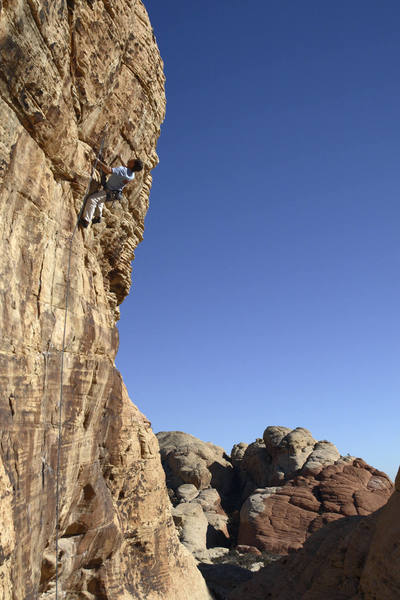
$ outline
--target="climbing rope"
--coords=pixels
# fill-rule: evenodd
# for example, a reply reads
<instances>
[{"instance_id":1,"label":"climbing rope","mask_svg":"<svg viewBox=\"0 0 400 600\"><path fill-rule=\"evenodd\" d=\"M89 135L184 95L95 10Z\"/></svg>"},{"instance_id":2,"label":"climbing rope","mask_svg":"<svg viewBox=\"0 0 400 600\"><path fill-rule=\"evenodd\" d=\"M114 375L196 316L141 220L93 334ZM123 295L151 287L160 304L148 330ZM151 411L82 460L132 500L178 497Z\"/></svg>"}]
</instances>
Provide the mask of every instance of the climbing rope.
<instances>
[{"instance_id":1,"label":"climbing rope","mask_svg":"<svg viewBox=\"0 0 400 600\"><path fill-rule=\"evenodd\" d=\"M80 211L70 239L68 254L68 262L66 284L64 321L61 355L60 384L60 393L58 407L59 416L58 423L58 438L57 457L56 480L56 547L55 551L56 555L56 570L55 577L56 583L55 600L58 600L58 593L59 571L58 563L59 545L59 534L60 530L59 517L60 509L59 505L60 495L60 461L62 441L62 421L63 389L64 359L69 296L70 286L70 279L71 261L73 240L85 207L91 184L94 178L95 171L100 157L102 153L107 130L107 124L104 128L99 151L96 157L89 182L86 190Z\"/></svg>"}]
</instances>

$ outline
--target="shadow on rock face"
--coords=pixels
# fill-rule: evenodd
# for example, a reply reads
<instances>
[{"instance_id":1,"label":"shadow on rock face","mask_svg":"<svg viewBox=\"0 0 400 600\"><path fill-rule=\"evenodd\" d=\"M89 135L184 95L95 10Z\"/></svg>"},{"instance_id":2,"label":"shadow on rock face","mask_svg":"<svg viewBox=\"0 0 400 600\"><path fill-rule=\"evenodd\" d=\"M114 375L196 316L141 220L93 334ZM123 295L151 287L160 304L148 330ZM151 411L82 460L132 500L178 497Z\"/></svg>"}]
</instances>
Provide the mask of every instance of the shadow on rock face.
<instances>
[{"instance_id":1,"label":"shadow on rock face","mask_svg":"<svg viewBox=\"0 0 400 600\"><path fill-rule=\"evenodd\" d=\"M252 578L254 573L245 568L232 564L215 564L199 563L198 567L204 578L209 589L216 600L227 600L230 594L237 586L246 582Z\"/></svg>"},{"instance_id":2,"label":"shadow on rock face","mask_svg":"<svg viewBox=\"0 0 400 600\"><path fill-rule=\"evenodd\" d=\"M206 544L207 548L222 547L229 547L230 544L229 539L225 533L213 526L209 523L207 528L206 537Z\"/></svg>"},{"instance_id":3,"label":"shadow on rock face","mask_svg":"<svg viewBox=\"0 0 400 600\"><path fill-rule=\"evenodd\" d=\"M232 491L234 476L233 470L229 463L229 467L218 462L214 460L208 467L211 474L211 480L210 484L213 488L217 489L219 493L223 496L230 494ZM223 458L230 460L224 453Z\"/></svg>"}]
</instances>

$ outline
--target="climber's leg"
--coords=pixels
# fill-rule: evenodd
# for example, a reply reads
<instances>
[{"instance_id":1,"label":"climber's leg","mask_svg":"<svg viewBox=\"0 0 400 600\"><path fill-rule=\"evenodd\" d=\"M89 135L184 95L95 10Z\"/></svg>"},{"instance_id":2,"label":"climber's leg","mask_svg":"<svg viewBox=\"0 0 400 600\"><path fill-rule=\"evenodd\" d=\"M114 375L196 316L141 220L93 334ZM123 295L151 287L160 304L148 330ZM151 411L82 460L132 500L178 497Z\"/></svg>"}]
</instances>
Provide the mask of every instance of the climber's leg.
<instances>
[{"instance_id":1,"label":"climber's leg","mask_svg":"<svg viewBox=\"0 0 400 600\"><path fill-rule=\"evenodd\" d=\"M92 220L92 224L100 223L101 221L104 204L104 201L98 201L97 205L96 205L94 213L94 217Z\"/></svg>"},{"instance_id":2,"label":"climber's leg","mask_svg":"<svg viewBox=\"0 0 400 600\"><path fill-rule=\"evenodd\" d=\"M85 227L90 223L93 217L95 211L99 204L101 204L100 214L101 216L103 204L106 197L106 192L102 190L92 194L87 198L81 220L81 224Z\"/></svg>"}]
</instances>

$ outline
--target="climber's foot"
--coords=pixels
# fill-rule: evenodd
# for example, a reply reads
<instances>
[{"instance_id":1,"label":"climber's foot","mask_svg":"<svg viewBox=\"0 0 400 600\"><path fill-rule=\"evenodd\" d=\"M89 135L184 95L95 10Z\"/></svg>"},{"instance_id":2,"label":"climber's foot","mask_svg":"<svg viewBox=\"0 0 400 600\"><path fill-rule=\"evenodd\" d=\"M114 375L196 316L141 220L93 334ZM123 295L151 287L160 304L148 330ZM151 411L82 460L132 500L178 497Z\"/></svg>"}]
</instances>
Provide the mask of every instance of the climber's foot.
<instances>
[{"instance_id":1,"label":"climber's foot","mask_svg":"<svg viewBox=\"0 0 400 600\"><path fill-rule=\"evenodd\" d=\"M81 218L79 222L80 226L84 228L87 228L89 224L89 223L86 219L82 218Z\"/></svg>"}]
</instances>

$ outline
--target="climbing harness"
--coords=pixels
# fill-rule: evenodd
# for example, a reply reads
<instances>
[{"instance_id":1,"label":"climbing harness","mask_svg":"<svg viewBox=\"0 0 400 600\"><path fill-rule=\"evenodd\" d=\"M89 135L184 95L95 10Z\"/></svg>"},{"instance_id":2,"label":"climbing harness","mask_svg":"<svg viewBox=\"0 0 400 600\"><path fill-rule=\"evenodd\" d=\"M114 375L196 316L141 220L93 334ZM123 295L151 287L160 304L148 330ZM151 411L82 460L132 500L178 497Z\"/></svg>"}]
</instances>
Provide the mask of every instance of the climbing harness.
<instances>
[{"instance_id":1,"label":"climbing harness","mask_svg":"<svg viewBox=\"0 0 400 600\"><path fill-rule=\"evenodd\" d=\"M64 322L62 343L61 356L60 381L60 393L58 407L59 416L58 423L58 439L57 456L56 479L56 568L55 577L56 583L55 600L58 600L58 591L59 569L58 565L59 545L59 539L60 525L59 526L60 509L59 503L60 497L60 462L62 439L62 417L63 395L63 384L64 362L68 308L70 285L70 277L72 249L73 240L85 207L91 184L92 183L99 158L103 150L108 125L107 123L102 133L102 137L99 151L96 158L82 204L77 220L70 239L68 254L68 261L66 285Z\"/></svg>"},{"instance_id":2,"label":"climbing harness","mask_svg":"<svg viewBox=\"0 0 400 600\"><path fill-rule=\"evenodd\" d=\"M103 171L101 175L101 184L103 188L103 189L106 193L106 197L105 201L108 202L112 202L112 210L114 207L114 205L116 201L120 201L122 197L122 190L109 190L107 187L107 174Z\"/></svg>"},{"instance_id":3,"label":"climbing harness","mask_svg":"<svg viewBox=\"0 0 400 600\"><path fill-rule=\"evenodd\" d=\"M112 204L111 209L113 209L116 201L120 201L122 197L122 191L120 190L107 190L106 202L107 201L112 201Z\"/></svg>"}]
</instances>

